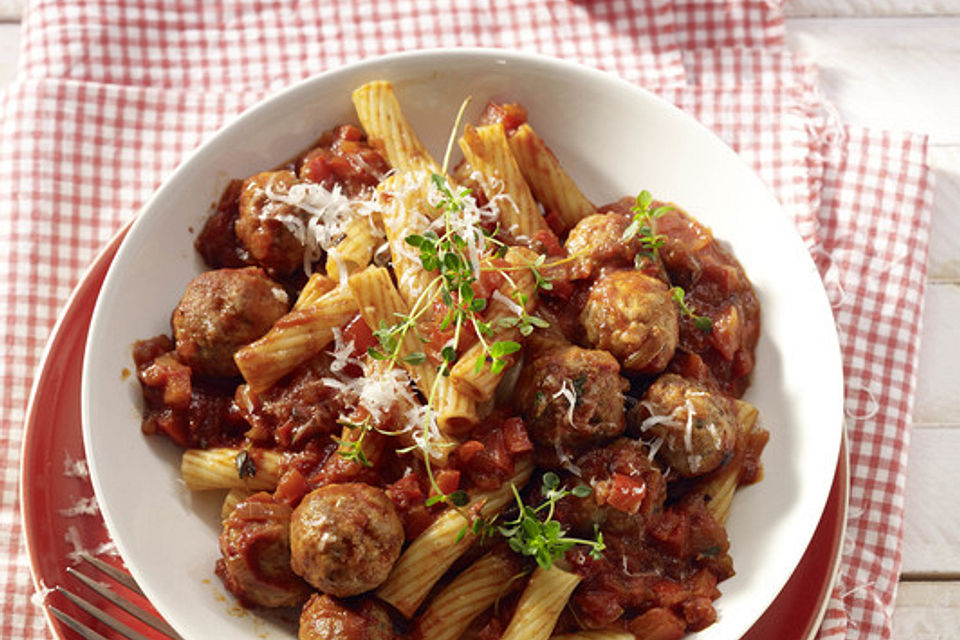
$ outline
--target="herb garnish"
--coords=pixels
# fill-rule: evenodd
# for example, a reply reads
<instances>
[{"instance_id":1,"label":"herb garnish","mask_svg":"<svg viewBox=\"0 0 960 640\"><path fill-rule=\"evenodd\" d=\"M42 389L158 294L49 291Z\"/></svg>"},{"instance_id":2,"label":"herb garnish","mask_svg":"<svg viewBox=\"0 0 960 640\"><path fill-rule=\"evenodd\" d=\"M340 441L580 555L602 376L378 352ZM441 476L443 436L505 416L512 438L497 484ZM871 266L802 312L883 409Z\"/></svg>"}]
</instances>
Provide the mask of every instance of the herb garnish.
<instances>
[{"instance_id":1,"label":"herb garnish","mask_svg":"<svg viewBox=\"0 0 960 640\"><path fill-rule=\"evenodd\" d=\"M366 467L372 467L372 465L366 456L363 447L363 442L367 433L372 428L368 417L363 422L357 423L339 419L338 424L352 430L359 430L359 434L355 440L348 440L331 436L331 439L340 446L337 452L339 456L348 461L352 461L360 464Z\"/></svg>"},{"instance_id":2,"label":"herb garnish","mask_svg":"<svg viewBox=\"0 0 960 640\"><path fill-rule=\"evenodd\" d=\"M637 255L637 265L639 269L642 265L641 258L646 257L659 266L663 265L659 252L666 240L666 236L656 231L656 221L664 215L675 208L671 205L662 205L654 209L652 205L653 200L650 191L642 190L638 195L635 203L630 209L633 214L631 221L622 234L621 240L625 242L637 236L641 246L641 250ZM679 307L681 313L693 319L694 326L699 330L706 333L712 332L712 321L709 317L697 315L694 310L685 302L685 292L682 287L674 286L670 291L672 297Z\"/></svg>"},{"instance_id":3,"label":"herb garnish","mask_svg":"<svg viewBox=\"0 0 960 640\"><path fill-rule=\"evenodd\" d=\"M685 292L681 287L675 286L670 291L673 298L678 305L682 314L691 318L696 328L706 333L711 333L713 328L713 322L709 317L696 314L694 309L685 301Z\"/></svg>"},{"instance_id":4,"label":"herb garnish","mask_svg":"<svg viewBox=\"0 0 960 640\"><path fill-rule=\"evenodd\" d=\"M560 479L554 472L546 472L542 479L542 491L546 500L538 506L532 507L524 504L515 486L511 485L519 510L518 517L497 528L514 552L533 557L541 568L548 569L569 549L578 544L590 547L589 555L594 558L600 558L605 548L602 534L596 526L593 540L569 537L559 521L553 519L556 503L565 497L571 495L581 498L589 496L592 491L588 485L579 485L570 490L560 487Z\"/></svg>"},{"instance_id":5,"label":"herb garnish","mask_svg":"<svg viewBox=\"0 0 960 640\"><path fill-rule=\"evenodd\" d=\"M247 449L243 449L235 456L235 463L239 479L251 478L255 476L256 472L256 465L254 460L250 455Z\"/></svg>"}]
</instances>

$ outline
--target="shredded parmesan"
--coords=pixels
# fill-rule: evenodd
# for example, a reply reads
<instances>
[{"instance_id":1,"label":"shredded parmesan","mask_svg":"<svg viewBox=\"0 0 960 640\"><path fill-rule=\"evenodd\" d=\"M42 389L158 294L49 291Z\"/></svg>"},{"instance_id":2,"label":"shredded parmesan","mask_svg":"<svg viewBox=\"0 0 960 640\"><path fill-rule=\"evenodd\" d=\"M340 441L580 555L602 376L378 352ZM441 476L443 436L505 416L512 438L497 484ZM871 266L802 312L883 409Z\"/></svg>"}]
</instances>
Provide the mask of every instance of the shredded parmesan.
<instances>
[{"instance_id":1,"label":"shredded parmesan","mask_svg":"<svg viewBox=\"0 0 960 640\"><path fill-rule=\"evenodd\" d=\"M263 192L271 202L285 204L296 208L305 215L278 214L267 210L266 214L282 223L288 231L304 245L304 271L309 275L312 270L312 264L321 258L323 252L329 253L344 236L349 223L361 216L369 216L371 212L377 210L378 206L373 200L352 200L343 193L339 184L329 190L319 183L304 182L292 185L285 191L278 190L271 184ZM347 272L339 262L341 280ZM332 259L337 260L339 256L333 255Z\"/></svg>"},{"instance_id":2,"label":"shredded parmesan","mask_svg":"<svg viewBox=\"0 0 960 640\"><path fill-rule=\"evenodd\" d=\"M334 349L328 353L334 358L330 365L330 372L337 374L342 373L349 364L353 364L360 365L359 360L351 357L353 353L355 344L353 340L345 342L340 328L336 327L332 329L334 341Z\"/></svg>"},{"instance_id":3,"label":"shredded parmesan","mask_svg":"<svg viewBox=\"0 0 960 640\"><path fill-rule=\"evenodd\" d=\"M582 472L581 468L574 464L571 458L561 447L559 441L555 441L554 446L555 452L559 462L562 467L573 474L577 477L582 477Z\"/></svg>"},{"instance_id":4,"label":"shredded parmesan","mask_svg":"<svg viewBox=\"0 0 960 640\"><path fill-rule=\"evenodd\" d=\"M60 510L60 514L66 517L75 517L81 515L96 515L99 511L99 507L95 497L90 497L77 499L71 507Z\"/></svg>"},{"instance_id":5,"label":"shredded parmesan","mask_svg":"<svg viewBox=\"0 0 960 640\"><path fill-rule=\"evenodd\" d=\"M111 541L104 542L92 548L88 548L83 544L82 537L76 526L71 525L67 529L65 535L66 542L72 547L71 551L67 553L67 559L74 565L79 564L84 554L94 556L98 556L107 554L114 555L119 555L114 543Z\"/></svg>"},{"instance_id":6,"label":"shredded parmesan","mask_svg":"<svg viewBox=\"0 0 960 640\"><path fill-rule=\"evenodd\" d=\"M562 397L567 400L568 406L566 416L568 421L571 426L575 426L574 419L574 411L576 403L576 395L574 389L568 380L564 380L561 387L552 397L555 399Z\"/></svg>"},{"instance_id":7,"label":"shredded parmesan","mask_svg":"<svg viewBox=\"0 0 960 640\"><path fill-rule=\"evenodd\" d=\"M63 475L66 477L85 479L89 478L89 472L85 460L81 459L73 459L68 452L64 460L64 468Z\"/></svg>"},{"instance_id":8,"label":"shredded parmesan","mask_svg":"<svg viewBox=\"0 0 960 640\"><path fill-rule=\"evenodd\" d=\"M510 309L513 314L523 317L524 309L516 302L512 300L498 290L495 290L492 294L493 299L499 301Z\"/></svg>"},{"instance_id":9,"label":"shredded parmesan","mask_svg":"<svg viewBox=\"0 0 960 640\"><path fill-rule=\"evenodd\" d=\"M32 604L38 607L44 607L48 596L56 590L46 586L45 582L41 579L38 580L38 589L29 597Z\"/></svg>"}]
</instances>

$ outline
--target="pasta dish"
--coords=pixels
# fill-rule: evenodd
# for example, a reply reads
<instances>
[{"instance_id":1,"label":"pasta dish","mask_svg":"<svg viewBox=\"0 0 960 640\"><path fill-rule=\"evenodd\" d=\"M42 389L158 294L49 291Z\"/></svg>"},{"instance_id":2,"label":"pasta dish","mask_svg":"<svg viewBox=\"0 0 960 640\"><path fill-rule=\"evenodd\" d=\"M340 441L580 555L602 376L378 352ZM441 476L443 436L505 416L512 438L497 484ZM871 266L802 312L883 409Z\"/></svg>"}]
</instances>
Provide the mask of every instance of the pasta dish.
<instances>
[{"instance_id":1,"label":"pasta dish","mask_svg":"<svg viewBox=\"0 0 960 640\"><path fill-rule=\"evenodd\" d=\"M180 471L189 490L225 490L216 574L244 606L298 608L300 639L675 640L714 623L718 584L734 574L724 524L736 489L761 479L760 455L768 438L755 408L740 399L749 385L760 328L760 304L740 264L694 216L645 192L597 207L583 194L517 104L489 103L477 121L461 127L462 107L442 161L431 156L409 124L388 81L359 86L352 95L361 127L342 124L282 166L230 182L194 243L208 269L191 281L171 316L171 334L139 341L133 351L144 399L143 432L166 436L184 449ZM449 167L454 140L464 158Z\"/></svg>"}]
</instances>

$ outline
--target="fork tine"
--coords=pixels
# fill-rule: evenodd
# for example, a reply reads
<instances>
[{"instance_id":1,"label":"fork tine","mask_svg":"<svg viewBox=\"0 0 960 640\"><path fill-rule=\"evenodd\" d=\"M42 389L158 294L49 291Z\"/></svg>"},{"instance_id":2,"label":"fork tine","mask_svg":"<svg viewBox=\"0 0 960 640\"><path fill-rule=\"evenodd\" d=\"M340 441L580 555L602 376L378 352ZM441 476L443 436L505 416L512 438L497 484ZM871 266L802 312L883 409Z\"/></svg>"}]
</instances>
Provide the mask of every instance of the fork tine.
<instances>
[{"instance_id":1,"label":"fork tine","mask_svg":"<svg viewBox=\"0 0 960 640\"><path fill-rule=\"evenodd\" d=\"M80 622L52 605L48 605L48 608L57 619L87 640L109 640L100 634L94 631Z\"/></svg>"},{"instance_id":2,"label":"fork tine","mask_svg":"<svg viewBox=\"0 0 960 640\"><path fill-rule=\"evenodd\" d=\"M144 595L140 588L131 576L111 565L87 553L82 553L80 558L100 571L106 574L116 581L140 595Z\"/></svg>"},{"instance_id":3,"label":"fork tine","mask_svg":"<svg viewBox=\"0 0 960 640\"><path fill-rule=\"evenodd\" d=\"M146 624L176 640L183 640L169 624L119 596L108 588L82 573L72 568L67 568L68 573L82 582L88 587Z\"/></svg>"},{"instance_id":4,"label":"fork tine","mask_svg":"<svg viewBox=\"0 0 960 640\"><path fill-rule=\"evenodd\" d=\"M57 586L56 589L76 605L92 616L99 620L130 640L149 640L148 638L90 603L82 598L61 587Z\"/></svg>"}]
</instances>

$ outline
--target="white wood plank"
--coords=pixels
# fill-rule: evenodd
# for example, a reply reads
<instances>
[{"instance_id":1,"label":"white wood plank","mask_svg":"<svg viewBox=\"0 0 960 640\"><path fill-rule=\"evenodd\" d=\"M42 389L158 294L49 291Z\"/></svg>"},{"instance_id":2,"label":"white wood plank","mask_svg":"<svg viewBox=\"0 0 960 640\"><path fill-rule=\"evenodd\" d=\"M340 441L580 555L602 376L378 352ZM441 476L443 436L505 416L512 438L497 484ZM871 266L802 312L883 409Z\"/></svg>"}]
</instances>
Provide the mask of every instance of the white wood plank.
<instances>
[{"instance_id":1,"label":"white wood plank","mask_svg":"<svg viewBox=\"0 0 960 640\"><path fill-rule=\"evenodd\" d=\"M930 163L935 172L936 182L932 225L928 276L932 279L942 281L960 282L960 146L930 147Z\"/></svg>"},{"instance_id":2,"label":"white wood plank","mask_svg":"<svg viewBox=\"0 0 960 640\"><path fill-rule=\"evenodd\" d=\"M795 18L787 21L787 37L792 48L809 54L820 68L820 80L826 95L836 103L845 121L878 128L907 130L930 133L934 143L960 143L960 84L957 80L960 67L960 18L921 18L853 18L815 19Z\"/></svg>"},{"instance_id":3,"label":"white wood plank","mask_svg":"<svg viewBox=\"0 0 960 640\"><path fill-rule=\"evenodd\" d=\"M13 78L15 74L19 49L19 41L20 25L17 23L0 23L0 92Z\"/></svg>"},{"instance_id":4,"label":"white wood plank","mask_svg":"<svg viewBox=\"0 0 960 640\"><path fill-rule=\"evenodd\" d=\"M24 0L0 0L0 20L14 22L20 20L23 12ZM2 36L0 36L0 43L3 42Z\"/></svg>"},{"instance_id":5,"label":"white wood plank","mask_svg":"<svg viewBox=\"0 0 960 640\"><path fill-rule=\"evenodd\" d=\"M784 12L787 16L804 17L826 17L845 16L850 17L879 16L928 15L952 15L960 14L960 3L956 0L789 0L784 7Z\"/></svg>"},{"instance_id":6,"label":"white wood plank","mask_svg":"<svg viewBox=\"0 0 960 640\"><path fill-rule=\"evenodd\" d=\"M960 377L960 319L960 284L929 283L926 290L916 396L913 417L914 423L953 424L960 423L960 393L957 388ZM960 481L960 464L953 471L953 476Z\"/></svg>"},{"instance_id":7,"label":"white wood plank","mask_svg":"<svg viewBox=\"0 0 960 640\"><path fill-rule=\"evenodd\" d=\"M898 589L895 612L893 622L894 630L893 637L899 640L952 640L958 637L958 621L960 621L960 582L901 582Z\"/></svg>"},{"instance_id":8,"label":"white wood plank","mask_svg":"<svg viewBox=\"0 0 960 640\"><path fill-rule=\"evenodd\" d=\"M915 426L912 431L908 463L905 503L905 520L902 573L930 575L943 574L960 575L960 501L956 498L958 481L960 477L960 424L938 426Z\"/></svg>"}]
</instances>

